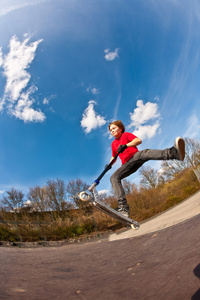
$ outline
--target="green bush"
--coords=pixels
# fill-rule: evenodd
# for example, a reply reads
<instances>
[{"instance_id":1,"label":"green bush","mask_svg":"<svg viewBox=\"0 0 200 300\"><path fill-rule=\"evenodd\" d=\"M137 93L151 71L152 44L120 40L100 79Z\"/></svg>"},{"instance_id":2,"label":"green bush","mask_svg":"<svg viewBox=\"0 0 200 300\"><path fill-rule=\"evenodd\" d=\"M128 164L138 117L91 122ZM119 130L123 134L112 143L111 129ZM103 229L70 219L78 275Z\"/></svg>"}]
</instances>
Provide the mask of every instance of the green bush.
<instances>
[{"instance_id":1,"label":"green bush","mask_svg":"<svg viewBox=\"0 0 200 300\"><path fill-rule=\"evenodd\" d=\"M6 225L4 226L5 225L0 225L0 241L8 241L13 242L17 240L17 238L14 232L7 227Z\"/></svg>"},{"instance_id":2,"label":"green bush","mask_svg":"<svg viewBox=\"0 0 200 300\"><path fill-rule=\"evenodd\" d=\"M168 197L165 203L164 208L166 209L171 207L177 204L183 200L182 197L174 195L175 196L172 196Z\"/></svg>"}]
</instances>

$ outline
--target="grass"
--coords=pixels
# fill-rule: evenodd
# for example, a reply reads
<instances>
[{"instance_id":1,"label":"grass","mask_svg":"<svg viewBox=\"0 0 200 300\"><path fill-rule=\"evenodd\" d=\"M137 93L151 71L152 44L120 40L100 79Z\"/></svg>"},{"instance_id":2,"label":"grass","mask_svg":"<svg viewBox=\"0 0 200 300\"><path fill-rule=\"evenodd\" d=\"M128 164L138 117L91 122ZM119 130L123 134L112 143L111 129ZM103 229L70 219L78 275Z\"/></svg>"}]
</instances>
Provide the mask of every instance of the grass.
<instances>
[{"instance_id":1,"label":"grass","mask_svg":"<svg viewBox=\"0 0 200 300\"><path fill-rule=\"evenodd\" d=\"M101 232L111 230L115 230L124 226L110 217L92 207L88 209L74 210L59 212L31 213L6 213L2 211L0 215L0 241L19 242L52 241L65 240L79 237L85 235L89 235L95 232ZM130 194L127 197L130 208L130 217L140 222L153 216L179 203L191 195L200 190L200 185L193 171L187 169L176 176L173 180L165 184L152 189L137 188ZM114 208L117 206L117 200L113 197L107 197L106 202Z\"/></svg>"}]
</instances>

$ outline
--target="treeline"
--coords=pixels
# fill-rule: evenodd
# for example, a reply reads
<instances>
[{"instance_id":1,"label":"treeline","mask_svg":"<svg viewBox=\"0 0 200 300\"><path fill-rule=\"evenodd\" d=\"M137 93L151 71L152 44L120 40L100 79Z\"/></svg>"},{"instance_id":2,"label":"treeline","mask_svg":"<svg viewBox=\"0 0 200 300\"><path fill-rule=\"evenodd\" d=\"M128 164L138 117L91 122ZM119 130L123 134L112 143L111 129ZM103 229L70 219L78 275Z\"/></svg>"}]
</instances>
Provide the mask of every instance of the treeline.
<instances>
[{"instance_id":1,"label":"treeline","mask_svg":"<svg viewBox=\"0 0 200 300\"><path fill-rule=\"evenodd\" d=\"M82 190L87 190L88 185L80 179L72 180L66 185L64 181L60 179L55 180L48 180L46 184L42 187L38 186L34 187L30 187L27 196L22 191L12 188L5 193L8 195L4 195L2 201L2 209L13 212L42 212L55 211L59 212L75 208L80 208L83 206L83 202L79 199L78 195Z\"/></svg>"}]
</instances>

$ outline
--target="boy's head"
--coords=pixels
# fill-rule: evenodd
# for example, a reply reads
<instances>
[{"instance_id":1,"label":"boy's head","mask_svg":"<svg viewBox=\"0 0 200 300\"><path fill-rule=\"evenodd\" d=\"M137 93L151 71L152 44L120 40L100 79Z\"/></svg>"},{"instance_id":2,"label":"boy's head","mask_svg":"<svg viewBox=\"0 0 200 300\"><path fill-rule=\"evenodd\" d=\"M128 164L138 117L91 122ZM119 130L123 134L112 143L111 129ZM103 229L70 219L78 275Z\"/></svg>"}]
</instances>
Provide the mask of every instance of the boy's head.
<instances>
[{"instance_id":1,"label":"boy's head","mask_svg":"<svg viewBox=\"0 0 200 300\"><path fill-rule=\"evenodd\" d=\"M122 120L116 120L118 121L114 121L110 123L108 129L109 127L109 132L110 130L111 125L115 125L120 128L122 133L126 132L125 131L125 127L121 121Z\"/></svg>"}]
</instances>

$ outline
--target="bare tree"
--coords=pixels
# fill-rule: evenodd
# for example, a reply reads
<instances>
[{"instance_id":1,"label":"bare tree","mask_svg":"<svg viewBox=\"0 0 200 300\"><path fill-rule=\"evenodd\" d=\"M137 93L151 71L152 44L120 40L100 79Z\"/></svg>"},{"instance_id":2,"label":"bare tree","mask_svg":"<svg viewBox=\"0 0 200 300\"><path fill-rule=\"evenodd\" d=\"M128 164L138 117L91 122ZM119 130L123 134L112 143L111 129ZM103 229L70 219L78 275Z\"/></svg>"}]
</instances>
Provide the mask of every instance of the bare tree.
<instances>
[{"instance_id":1,"label":"bare tree","mask_svg":"<svg viewBox=\"0 0 200 300\"><path fill-rule=\"evenodd\" d=\"M186 145L186 153L185 157L184 162L185 163L187 167L194 167L199 165L200 163L200 141L196 139L187 138L185 139Z\"/></svg>"},{"instance_id":2,"label":"bare tree","mask_svg":"<svg viewBox=\"0 0 200 300\"><path fill-rule=\"evenodd\" d=\"M157 186L160 186L164 185L164 184L166 180L165 181L165 176L163 176L163 171L161 170L160 169L157 173Z\"/></svg>"},{"instance_id":3,"label":"bare tree","mask_svg":"<svg viewBox=\"0 0 200 300\"><path fill-rule=\"evenodd\" d=\"M55 211L61 211L66 209L67 207L66 194L66 190L64 181L60 179L56 179L58 180L49 180L48 179L47 184L45 187L45 192L47 199L48 204L50 208L51 209Z\"/></svg>"},{"instance_id":4,"label":"bare tree","mask_svg":"<svg viewBox=\"0 0 200 300\"><path fill-rule=\"evenodd\" d=\"M3 198L2 203L7 206L10 210L20 210L22 208L24 200L24 193L23 195L22 191L19 191L14 188L12 188L8 191L6 191L7 195L8 196L3 196Z\"/></svg>"},{"instance_id":5,"label":"bare tree","mask_svg":"<svg viewBox=\"0 0 200 300\"><path fill-rule=\"evenodd\" d=\"M28 199L30 200L32 204L35 211L42 211L40 212L48 211L50 207L49 208L49 204L47 200L46 188L44 187L42 188L38 186L29 189Z\"/></svg>"},{"instance_id":6,"label":"bare tree","mask_svg":"<svg viewBox=\"0 0 200 300\"><path fill-rule=\"evenodd\" d=\"M131 194L132 190L132 186L131 182L126 179L123 179L122 182L125 193L127 195Z\"/></svg>"},{"instance_id":7,"label":"bare tree","mask_svg":"<svg viewBox=\"0 0 200 300\"><path fill-rule=\"evenodd\" d=\"M75 203L76 207L80 208L85 207L85 203L79 199L79 193L88 189L89 185L81 180L81 179L76 178L78 179L72 180L70 180L67 186L66 190L70 200L71 200Z\"/></svg>"},{"instance_id":8,"label":"bare tree","mask_svg":"<svg viewBox=\"0 0 200 300\"><path fill-rule=\"evenodd\" d=\"M146 188L155 188L157 185L157 171L156 171L152 168L148 166L143 166L139 171L139 173L142 178L140 182L141 185Z\"/></svg>"},{"instance_id":9,"label":"bare tree","mask_svg":"<svg viewBox=\"0 0 200 300\"><path fill-rule=\"evenodd\" d=\"M162 174L165 179L165 181L168 180L172 179L176 174L181 172L181 171L185 169L186 165L182 162L177 160L172 161L172 160L168 161L163 161L161 164L161 170Z\"/></svg>"}]
</instances>

